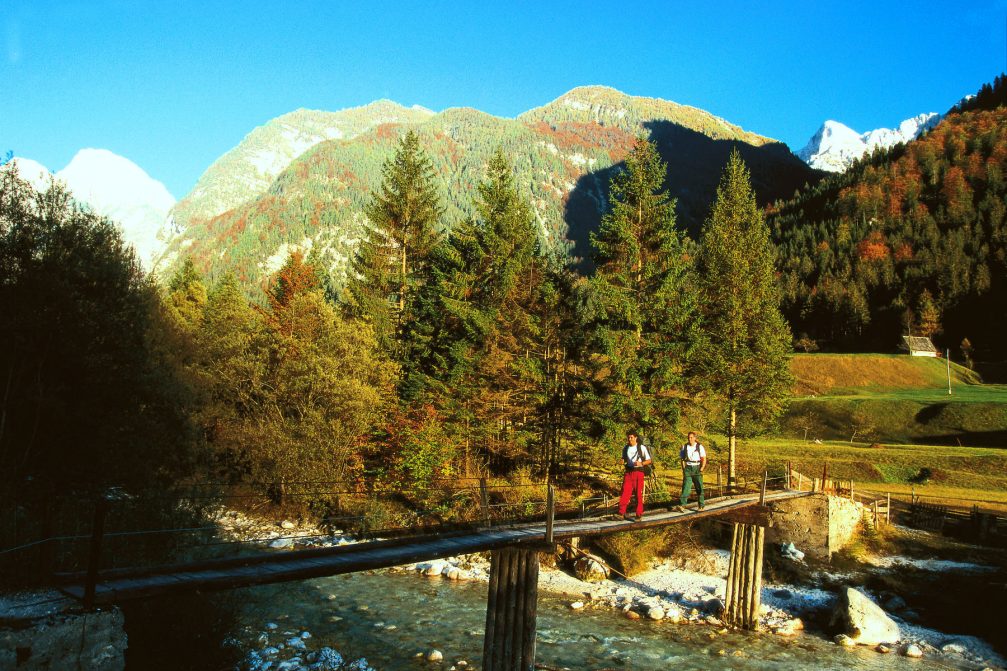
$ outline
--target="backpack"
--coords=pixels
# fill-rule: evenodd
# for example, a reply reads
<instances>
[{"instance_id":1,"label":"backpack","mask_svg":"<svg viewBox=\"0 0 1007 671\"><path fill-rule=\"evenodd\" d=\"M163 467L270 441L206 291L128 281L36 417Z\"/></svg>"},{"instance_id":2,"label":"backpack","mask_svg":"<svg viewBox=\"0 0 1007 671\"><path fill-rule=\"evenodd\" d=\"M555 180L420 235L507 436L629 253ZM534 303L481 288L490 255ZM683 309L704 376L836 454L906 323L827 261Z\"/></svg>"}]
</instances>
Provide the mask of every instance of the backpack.
<instances>
[{"instance_id":1,"label":"backpack","mask_svg":"<svg viewBox=\"0 0 1007 671\"><path fill-rule=\"evenodd\" d=\"M651 460L651 464L643 466L641 469L646 477L654 476L654 462L653 449L645 445L641 442L638 446L645 448ZM628 458L628 450L630 446L627 444L624 448L622 455L626 472L632 472L639 469L632 467L626 463Z\"/></svg>"}]
</instances>

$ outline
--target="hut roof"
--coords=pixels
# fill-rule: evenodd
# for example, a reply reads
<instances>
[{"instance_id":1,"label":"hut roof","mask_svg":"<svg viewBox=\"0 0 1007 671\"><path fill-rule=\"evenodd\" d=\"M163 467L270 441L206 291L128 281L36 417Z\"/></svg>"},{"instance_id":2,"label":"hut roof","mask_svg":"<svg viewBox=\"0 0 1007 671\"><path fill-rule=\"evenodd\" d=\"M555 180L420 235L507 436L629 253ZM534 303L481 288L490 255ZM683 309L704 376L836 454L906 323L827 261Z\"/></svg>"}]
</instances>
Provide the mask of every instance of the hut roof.
<instances>
[{"instance_id":1,"label":"hut roof","mask_svg":"<svg viewBox=\"0 0 1007 671\"><path fill-rule=\"evenodd\" d=\"M936 352L937 348L933 344L929 338L920 336L903 336L903 347L910 351L925 351Z\"/></svg>"}]
</instances>

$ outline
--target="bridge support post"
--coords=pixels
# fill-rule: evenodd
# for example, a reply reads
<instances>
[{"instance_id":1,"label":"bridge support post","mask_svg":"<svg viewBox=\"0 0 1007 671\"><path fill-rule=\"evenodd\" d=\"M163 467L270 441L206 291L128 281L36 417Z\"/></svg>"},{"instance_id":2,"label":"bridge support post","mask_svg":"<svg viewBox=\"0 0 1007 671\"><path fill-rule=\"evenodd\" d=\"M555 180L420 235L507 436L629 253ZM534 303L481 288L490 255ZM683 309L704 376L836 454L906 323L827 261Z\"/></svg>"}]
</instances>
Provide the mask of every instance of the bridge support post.
<instances>
[{"instance_id":1,"label":"bridge support post","mask_svg":"<svg viewBox=\"0 0 1007 671\"><path fill-rule=\"evenodd\" d=\"M537 590L539 567L538 551L511 547L492 551L482 669L486 671L533 671L535 662L537 603Z\"/></svg>"},{"instance_id":2,"label":"bridge support post","mask_svg":"<svg viewBox=\"0 0 1007 671\"><path fill-rule=\"evenodd\" d=\"M751 630L758 630L761 601L761 582L765 527L735 522L732 540L732 548L727 581L724 615L724 619L727 624Z\"/></svg>"}]
</instances>

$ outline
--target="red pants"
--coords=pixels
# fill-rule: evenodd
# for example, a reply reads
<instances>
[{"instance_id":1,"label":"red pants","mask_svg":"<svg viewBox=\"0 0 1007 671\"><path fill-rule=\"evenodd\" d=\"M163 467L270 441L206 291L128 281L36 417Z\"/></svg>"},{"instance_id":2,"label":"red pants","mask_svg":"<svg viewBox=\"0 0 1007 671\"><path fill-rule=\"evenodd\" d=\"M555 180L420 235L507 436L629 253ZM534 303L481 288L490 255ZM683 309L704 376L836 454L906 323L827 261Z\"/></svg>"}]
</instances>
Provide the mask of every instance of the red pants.
<instances>
[{"instance_id":1,"label":"red pants","mask_svg":"<svg viewBox=\"0 0 1007 671\"><path fill-rule=\"evenodd\" d=\"M642 470L640 471L634 471L625 473L622 491L619 503L619 515L625 515L632 494L636 492L636 516L643 516L645 475Z\"/></svg>"}]
</instances>

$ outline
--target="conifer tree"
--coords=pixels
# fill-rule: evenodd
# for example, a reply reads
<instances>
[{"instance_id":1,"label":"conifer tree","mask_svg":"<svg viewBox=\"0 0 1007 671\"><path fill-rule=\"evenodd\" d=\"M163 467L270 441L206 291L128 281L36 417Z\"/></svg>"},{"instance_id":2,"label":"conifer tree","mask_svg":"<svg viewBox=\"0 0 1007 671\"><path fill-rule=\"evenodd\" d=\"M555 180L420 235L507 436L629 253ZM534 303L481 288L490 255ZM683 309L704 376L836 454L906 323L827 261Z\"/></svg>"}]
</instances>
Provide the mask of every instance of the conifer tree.
<instances>
[{"instance_id":1,"label":"conifer tree","mask_svg":"<svg viewBox=\"0 0 1007 671\"><path fill-rule=\"evenodd\" d=\"M773 420L783 411L792 385L788 362L791 334L779 308L780 300L774 265L774 251L762 212L757 205L748 170L736 149L731 155L722 177L710 215L704 226L698 268L702 290L702 339L696 351L701 387L725 403L729 444L729 484L736 480L736 460L737 422L739 415L757 427Z\"/></svg>"},{"instance_id":2,"label":"conifer tree","mask_svg":"<svg viewBox=\"0 0 1007 671\"><path fill-rule=\"evenodd\" d=\"M187 333L193 333L199 324L208 298L206 286L191 257L187 257L182 265L169 282L167 304L169 312L177 324L183 328Z\"/></svg>"},{"instance_id":3,"label":"conifer tree","mask_svg":"<svg viewBox=\"0 0 1007 671\"><path fill-rule=\"evenodd\" d=\"M597 366L598 398L603 409L595 415L603 420L603 431L617 434L630 425L648 430L648 439L674 431L679 407L674 392L682 385L681 376L694 339L694 293L689 287L691 280L682 237L675 220L675 200L669 197L665 188L666 167L651 142L639 137L622 171L611 180L611 209L604 215L598 232L592 235L596 271L589 288L585 313L589 320Z\"/></svg>"},{"instance_id":4,"label":"conifer tree","mask_svg":"<svg viewBox=\"0 0 1007 671\"><path fill-rule=\"evenodd\" d=\"M476 218L459 224L435 254L428 283L423 292L423 317L411 340L425 343L422 364L413 374L414 388L423 386L438 396L446 415L464 428L465 443L474 440L484 447L491 464L510 465L527 454L527 446L543 436L538 422L546 379L544 369L543 316L551 311L546 305L549 294L543 291L547 277L545 260L539 255L534 217L526 199L517 191L510 162L498 150L488 164L486 181L480 184Z\"/></svg>"},{"instance_id":5,"label":"conifer tree","mask_svg":"<svg viewBox=\"0 0 1007 671\"><path fill-rule=\"evenodd\" d=\"M421 283L429 256L438 239L440 219L442 212L431 162L420 147L418 135L411 129L402 139L394 157L383 166L383 182L366 209L370 228L357 253L349 286L351 315L372 321L381 346L401 361L407 358L404 343L404 333L414 316L413 294Z\"/></svg>"}]
</instances>

